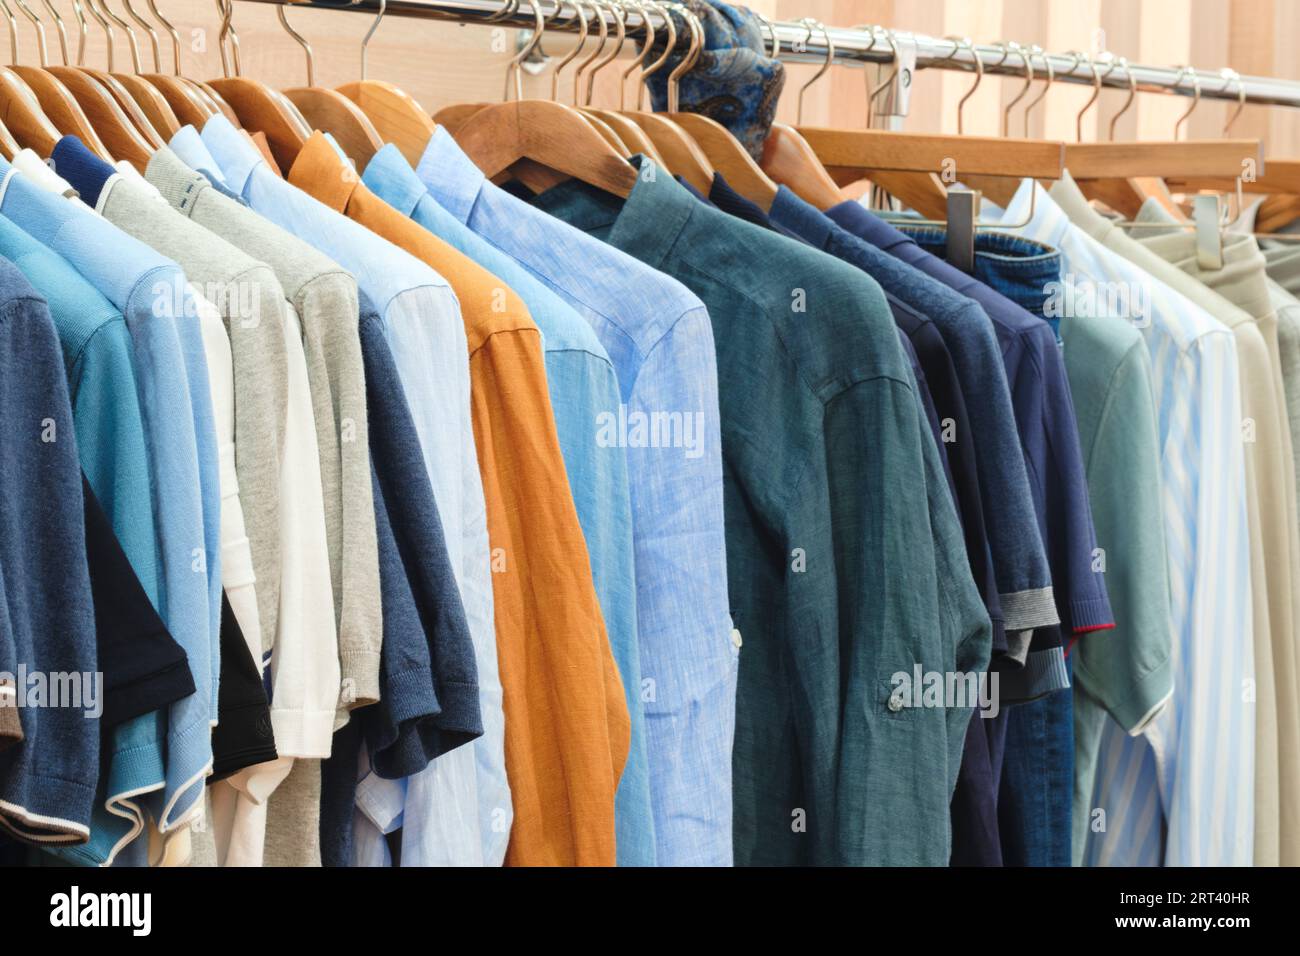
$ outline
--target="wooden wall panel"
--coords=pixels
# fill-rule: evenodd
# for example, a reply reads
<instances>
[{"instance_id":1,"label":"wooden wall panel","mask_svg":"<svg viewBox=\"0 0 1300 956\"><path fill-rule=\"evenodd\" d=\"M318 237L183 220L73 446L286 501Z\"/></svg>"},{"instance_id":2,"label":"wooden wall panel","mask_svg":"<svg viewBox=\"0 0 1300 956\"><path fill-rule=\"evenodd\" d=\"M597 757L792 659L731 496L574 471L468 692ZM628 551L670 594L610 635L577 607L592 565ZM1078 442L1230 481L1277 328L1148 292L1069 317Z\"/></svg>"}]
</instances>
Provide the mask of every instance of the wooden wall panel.
<instances>
[{"instance_id":1,"label":"wooden wall panel","mask_svg":"<svg viewBox=\"0 0 1300 956\"><path fill-rule=\"evenodd\" d=\"M792 20L807 16L838 26L872 23L939 36L958 35L982 42L1013 40L1058 52L1107 50L1140 62L1195 65L1207 69L1229 66L1241 72L1300 79L1300 59L1294 54L1300 35L1300 4L1286 0L750 0L755 9L775 18ZM404 87L431 111L449 103L501 99L506 63L515 50L516 30L386 18L370 44L369 72ZM305 80L304 52L281 30L271 5L236 2L234 21L240 37L244 73L277 86L301 85ZM317 83L331 85L358 78L360 40L372 21L365 13L293 8L288 18L313 46ZM215 0L156 0L162 13L175 24L182 37L182 67L193 76L212 77L222 73L216 46L219 17ZM863 124L869 70L836 66L808 90L804 99L805 123L852 126ZM956 132L956 104L972 84L973 75L933 70L917 76L907 129ZM1300 156L1300 110L1247 106L1232 133L1263 137L1269 154ZM1118 138L1168 138L1189 100L1145 94L1119 121ZM1085 87L1057 84L1032 117L1031 134L1073 140L1076 115L1091 92ZM989 77L967 104L964 117L967 132L997 136L1004 107L1024 81ZM1103 137L1127 94L1107 89L1085 117L1084 138ZM1205 101L1189 119L1187 134L1217 137L1232 107ZM814 65L792 65L778 117L794 122L799 87L817 71ZM86 63L103 67L106 43L103 28L90 21ZM19 62L38 62L32 24L18 18ZM613 65L598 78L597 96L604 104L617 102L616 70ZM525 76L527 95L550 95L549 68ZM115 70L131 69L126 36L115 28ZM546 41L546 52L555 59L571 48L572 38L557 36ZM52 0L74 32L75 21L70 0ZM1021 107L1037 94L1037 85L1015 110L1011 133L1023 131ZM565 100L571 96L571 71L566 71L560 89ZM58 59L57 37L48 29L50 57ZM170 70L170 44L163 35L164 68ZM50 19L42 4L29 4L48 24ZM122 0L108 0L115 12L125 17ZM142 42L147 69L151 66L147 43Z\"/></svg>"}]
</instances>

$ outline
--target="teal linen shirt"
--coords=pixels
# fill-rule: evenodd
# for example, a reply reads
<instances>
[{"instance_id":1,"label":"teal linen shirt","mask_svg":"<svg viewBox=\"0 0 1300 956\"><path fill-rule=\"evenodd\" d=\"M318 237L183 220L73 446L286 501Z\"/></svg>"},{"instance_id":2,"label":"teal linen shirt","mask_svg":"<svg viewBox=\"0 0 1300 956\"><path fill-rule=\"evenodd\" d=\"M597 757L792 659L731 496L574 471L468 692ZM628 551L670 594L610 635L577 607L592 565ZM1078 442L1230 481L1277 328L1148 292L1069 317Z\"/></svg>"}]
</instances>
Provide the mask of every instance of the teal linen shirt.
<instances>
[{"instance_id":1,"label":"teal linen shirt","mask_svg":"<svg viewBox=\"0 0 1300 956\"><path fill-rule=\"evenodd\" d=\"M667 174L640 158L642 173L626 202L571 180L537 197L537 206L680 280L705 303L713 326L721 410L728 577L733 619L742 636L733 771L736 865L948 865L951 841L948 809L971 708L934 706L900 695L899 672L978 673L988 665L990 622L970 574L955 510L885 297L871 278L827 255L701 204Z\"/></svg>"}]
</instances>

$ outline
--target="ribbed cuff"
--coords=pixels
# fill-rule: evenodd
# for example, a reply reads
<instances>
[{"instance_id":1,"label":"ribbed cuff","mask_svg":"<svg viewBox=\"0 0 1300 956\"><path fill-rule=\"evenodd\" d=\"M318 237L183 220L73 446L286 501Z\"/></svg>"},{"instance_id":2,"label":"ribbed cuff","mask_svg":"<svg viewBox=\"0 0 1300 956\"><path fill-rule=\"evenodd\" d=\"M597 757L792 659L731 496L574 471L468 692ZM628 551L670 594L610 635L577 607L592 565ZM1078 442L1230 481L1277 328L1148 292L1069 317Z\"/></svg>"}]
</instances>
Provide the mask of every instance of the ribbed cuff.
<instances>
[{"instance_id":1,"label":"ribbed cuff","mask_svg":"<svg viewBox=\"0 0 1300 956\"><path fill-rule=\"evenodd\" d=\"M213 770L208 783L223 779L248 767L275 760L278 756L269 721L269 710L264 700L221 711L219 725L213 730Z\"/></svg>"},{"instance_id":2,"label":"ribbed cuff","mask_svg":"<svg viewBox=\"0 0 1300 956\"><path fill-rule=\"evenodd\" d=\"M368 648L344 648L340 647L341 694L339 704L340 710L349 711L376 703L381 699L380 678L381 654Z\"/></svg>"},{"instance_id":3,"label":"ribbed cuff","mask_svg":"<svg viewBox=\"0 0 1300 956\"><path fill-rule=\"evenodd\" d=\"M1001 703L1006 704L1022 703L1034 700L1053 692L1070 686L1070 678L1062 647L1058 646L1029 653L1022 669L1001 672L999 679L999 692Z\"/></svg>"},{"instance_id":4,"label":"ribbed cuff","mask_svg":"<svg viewBox=\"0 0 1300 956\"><path fill-rule=\"evenodd\" d=\"M999 601L1007 631L1028 631L1037 628L1059 624L1060 620L1056 609L1052 586L1011 593L999 593Z\"/></svg>"},{"instance_id":5,"label":"ribbed cuff","mask_svg":"<svg viewBox=\"0 0 1300 956\"><path fill-rule=\"evenodd\" d=\"M334 709L314 711L295 709L277 709L272 705L271 716L275 745L278 753L283 757L328 758L331 753L335 713Z\"/></svg>"},{"instance_id":6,"label":"ribbed cuff","mask_svg":"<svg viewBox=\"0 0 1300 956\"><path fill-rule=\"evenodd\" d=\"M1116 622L1106 594L1103 592L1092 598L1071 601L1069 605L1070 616L1069 629L1076 633L1084 633L1113 627Z\"/></svg>"}]
</instances>

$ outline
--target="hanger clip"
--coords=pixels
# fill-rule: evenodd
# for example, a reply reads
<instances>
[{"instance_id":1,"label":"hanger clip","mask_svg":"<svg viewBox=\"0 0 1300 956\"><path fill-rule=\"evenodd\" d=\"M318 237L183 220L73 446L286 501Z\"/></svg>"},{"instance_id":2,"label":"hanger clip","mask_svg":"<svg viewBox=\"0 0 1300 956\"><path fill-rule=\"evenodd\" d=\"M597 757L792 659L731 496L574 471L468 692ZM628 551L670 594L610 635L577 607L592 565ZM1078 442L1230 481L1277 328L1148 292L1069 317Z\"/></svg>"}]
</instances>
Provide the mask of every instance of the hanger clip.
<instances>
[{"instance_id":1,"label":"hanger clip","mask_svg":"<svg viewBox=\"0 0 1300 956\"><path fill-rule=\"evenodd\" d=\"M891 37L894 56L893 63L880 64L881 76L892 70L892 79L887 88L880 93L880 105L874 109L874 115L879 122L872 125L891 130L901 130L909 112L911 91L915 80L918 45L914 35L907 32L894 32Z\"/></svg>"},{"instance_id":2,"label":"hanger clip","mask_svg":"<svg viewBox=\"0 0 1300 956\"><path fill-rule=\"evenodd\" d=\"M950 264L968 274L974 271L976 220L980 202L981 192L963 187L954 186L947 189L947 225L945 257Z\"/></svg>"},{"instance_id":3,"label":"hanger clip","mask_svg":"<svg viewBox=\"0 0 1300 956\"><path fill-rule=\"evenodd\" d=\"M1223 267L1223 248L1221 228L1221 197L1217 194L1202 193L1195 196L1193 202L1193 220L1195 225L1198 266L1203 269L1217 270Z\"/></svg>"}]
</instances>

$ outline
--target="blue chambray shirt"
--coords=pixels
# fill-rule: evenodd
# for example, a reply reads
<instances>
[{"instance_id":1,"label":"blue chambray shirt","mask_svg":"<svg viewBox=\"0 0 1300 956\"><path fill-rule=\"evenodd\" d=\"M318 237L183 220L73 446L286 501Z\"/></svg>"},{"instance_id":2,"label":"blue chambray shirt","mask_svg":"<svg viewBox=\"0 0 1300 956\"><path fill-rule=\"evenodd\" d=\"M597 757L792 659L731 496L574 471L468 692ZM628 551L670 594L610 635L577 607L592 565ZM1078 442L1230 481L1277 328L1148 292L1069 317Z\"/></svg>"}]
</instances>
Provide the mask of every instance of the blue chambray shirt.
<instances>
[{"instance_id":1,"label":"blue chambray shirt","mask_svg":"<svg viewBox=\"0 0 1300 956\"><path fill-rule=\"evenodd\" d=\"M628 759L619 782L615 806L617 861L620 866L650 866L656 863L655 841L637 629L633 526L626 457L620 447L600 447L592 423L602 411L618 412L618 378L606 352L588 323L518 262L477 234L436 202L400 151L390 143L379 150L366 166L362 181L376 195L499 277L523 299L542 334L549 395L570 487L588 550L595 584L611 647L622 676L631 723L631 740Z\"/></svg>"},{"instance_id":2,"label":"blue chambray shirt","mask_svg":"<svg viewBox=\"0 0 1300 956\"><path fill-rule=\"evenodd\" d=\"M213 683L211 642L218 637L211 615L208 573L214 569L206 557L201 451L205 445L213 458L211 490L219 510L213 416L200 331L177 291L186 288L180 267L119 230L83 206L35 186L0 159L0 211L32 236L66 259L123 314L134 344L139 395L156 498L154 504L162 578L163 617L172 635L185 650L197 692L171 705L166 715L144 715L117 728L113 746L125 759L114 760L106 786L108 802L125 815L99 813L92 829L93 854L107 862L141 832L145 821L135 802L121 795L147 793L153 815L165 828L185 819L202 796L204 779L211 764L211 704ZM190 414L176 414L175 409L191 409Z\"/></svg>"},{"instance_id":3,"label":"blue chambray shirt","mask_svg":"<svg viewBox=\"0 0 1300 956\"><path fill-rule=\"evenodd\" d=\"M485 503L471 423L468 347L458 301L445 279L419 260L276 176L250 142L220 116L209 119L200 136L209 156L190 165L213 170L258 213L310 243L355 275L359 287L378 309L416 425L475 648L484 734L470 745L439 756L424 771L403 781L382 780L372 773L358 784L358 805L375 813L370 820L384 832L403 826L402 865L500 865L504 859L513 812L505 769L503 700L498 667ZM185 161L196 151L182 139L178 152Z\"/></svg>"},{"instance_id":4,"label":"blue chambray shirt","mask_svg":"<svg viewBox=\"0 0 1300 956\"><path fill-rule=\"evenodd\" d=\"M436 202L485 239L515 259L583 316L595 331L617 370L621 399L617 415L590 423L599 441L625 447L630 478L637 587L637 622L658 864L663 865L732 865L732 754L738 650L731 638L726 564L716 360L711 323L703 304L679 282L543 213L490 184L444 129L437 129L416 170ZM681 416L683 447L646 447L636 439L634 416Z\"/></svg>"}]
</instances>

